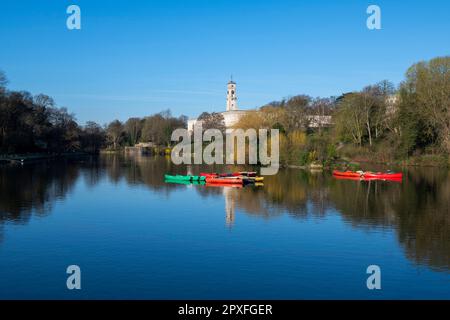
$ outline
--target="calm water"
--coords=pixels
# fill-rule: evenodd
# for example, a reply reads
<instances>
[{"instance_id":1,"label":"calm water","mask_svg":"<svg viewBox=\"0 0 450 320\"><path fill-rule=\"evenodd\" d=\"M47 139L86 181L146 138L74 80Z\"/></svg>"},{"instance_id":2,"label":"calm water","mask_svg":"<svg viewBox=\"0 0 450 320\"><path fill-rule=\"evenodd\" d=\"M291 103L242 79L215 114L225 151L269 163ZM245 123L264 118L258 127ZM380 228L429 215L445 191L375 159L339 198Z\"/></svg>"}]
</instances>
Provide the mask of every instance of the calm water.
<instances>
[{"instance_id":1,"label":"calm water","mask_svg":"<svg viewBox=\"0 0 450 320\"><path fill-rule=\"evenodd\" d=\"M264 187L247 187L243 189L165 184L162 179L165 172L180 173L198 173L202 168L175 167L165 158L126 159L118 156L103 156L98 158L0 168L0 298L126 298L192 299L201 298L239 299L244 298L370 298L450 298L450 175L448 171L428 169L406 172L404 183L344 181L333 179L329 173L308 173L298 170L283 170L276 176L266 178ZM82 291L66 290L66 267L72 264L80 265L82 272ZM382 291L369 291L366 286L366 267L373 264L380 265L382 274Z\"/></svg>"}]
</instances>

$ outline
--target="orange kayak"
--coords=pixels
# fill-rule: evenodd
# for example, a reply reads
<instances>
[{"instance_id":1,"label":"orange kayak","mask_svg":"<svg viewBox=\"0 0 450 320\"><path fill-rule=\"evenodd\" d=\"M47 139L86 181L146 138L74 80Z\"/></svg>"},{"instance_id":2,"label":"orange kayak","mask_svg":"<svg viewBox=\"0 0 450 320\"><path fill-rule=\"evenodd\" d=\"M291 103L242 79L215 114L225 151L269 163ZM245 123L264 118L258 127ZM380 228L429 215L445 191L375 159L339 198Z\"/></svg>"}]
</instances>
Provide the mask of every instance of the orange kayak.
<instances>
[{"instance_id":1,"label":"orange kayak","mask_svg":"<svg viewBox=\"0 0 450 320\"><path fill-rule=\"evenodd\" d=\"M206 183L205 187L220 187L237 188L243 188L243 184L242 183L238 184L222 183Z\"/></svg>"},{"instance_id":2,"label":"orange kayak","mask_svg":"<svg viewBox=\"0 0 450 320\"><path fill-rule=\"evenodd\" d=\"M358 178L362 177L364 173L363 172L343 171L334 170L333 173L333 175L340 177L349 177Z\"/></svg>"},{"instance_id":3,"label":"orange kayak","mask_svg":"<svg viewBox=\"0 0 450 320\"><path fill-rule=\"evenodd\" d=\"M212 184L218 183L219 184L241 184L243 183L243 179L239 178L220 178L212 177L208 176L210 177L206 177L206 182Z\"/></svg>"}]
</instances>

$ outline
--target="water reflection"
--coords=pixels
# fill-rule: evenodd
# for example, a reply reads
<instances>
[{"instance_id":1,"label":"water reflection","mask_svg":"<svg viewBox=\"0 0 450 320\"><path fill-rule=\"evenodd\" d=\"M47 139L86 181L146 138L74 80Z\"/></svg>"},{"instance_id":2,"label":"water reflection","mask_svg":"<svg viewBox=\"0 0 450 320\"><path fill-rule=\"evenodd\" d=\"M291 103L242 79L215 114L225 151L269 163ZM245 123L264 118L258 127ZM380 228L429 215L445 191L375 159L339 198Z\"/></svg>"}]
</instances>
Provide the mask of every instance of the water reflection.
<instances>
[{"instance_id":1,"label":"water reflection","mask_svg":"<svg viewBox=\"0 0 450 320\"><path fill-rule=\"evenodd\" d=\"M428 169L408 171L402 184L379 181L361 182L357 181L335 180L327 173L309 173L298 170L281 170L278 175L266 177L264 187L229 188L197 186L193 187L200 196L206 198L214 197L224 201L224 222L229 228L238 223L236 217L243 213L265 219L269 219L286 214L297 220L313 218L325 219L329 214L339 214L349 225L359 229L388 229L395 230L398 240L410 261L443 271L450 271L450 176L447 170ZM149 157L125 158L115 155L107 155L96 158L88 158L20 166L0 166L0 242L3 236L1 229L5 222L26 224L32 215L44 216L52 212L52 207L56 201L62 201L69 195L77 181L82 178L88 186L94 187L101 181L106 180L113 185L124 181L131 187L144 185L153 191L167 194L185 189L185 185L165 184L164 173L184 174L188 171L194 174L204 171L222 171L241 169L220 167L208 168L195 166L187 168L173 165L168 158L153 158Z\"/></svg>"}]
</instances>

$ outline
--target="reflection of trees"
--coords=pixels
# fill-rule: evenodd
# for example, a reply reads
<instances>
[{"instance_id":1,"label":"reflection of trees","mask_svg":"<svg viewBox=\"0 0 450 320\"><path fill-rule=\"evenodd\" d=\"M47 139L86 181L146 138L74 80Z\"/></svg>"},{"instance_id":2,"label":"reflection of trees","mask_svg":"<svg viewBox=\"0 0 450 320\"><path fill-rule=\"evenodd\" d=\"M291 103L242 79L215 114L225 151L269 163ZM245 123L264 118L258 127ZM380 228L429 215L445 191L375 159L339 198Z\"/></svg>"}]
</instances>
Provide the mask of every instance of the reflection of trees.
<instances>
[{"instance_id":1,"label":"reflection of trees","mask_svg":"<svg viewBox=\"0 0 450 320\"><path fill-rule=\"evenodd\" d=\"M359 227L387 227L394 228L397 232L399 241L406 251L406 255L417 263L423 263L439 269L450 270L450 177L446 171L429 169L423 172L418 171L407 176L403 184L398 184L379 181L366 182L348 181L333 181L329 199L346 220Z\"/></svg>"},{"instance_id":2,"label":"reflection of trees","mask_svg":"<svg viewBox=\"0 0 450 320\"><path fill-rule=\"evenodd\" d=\"M123 180L130 185L145 185L156 191L168 191L183 187L179 185L165 183L164 178L165 173L169 172L172 174L186 174L186 169L181 166L177 166L172 164L169 158L160 157L130 156L125 157L115 154L102 156L100 159L109 179L113 183L117 183Z\"/></svg>"},{"instance_id":3,"label":"reflection of trees","mask_svg":"<svg viewBox=\"0 0 450 320\"><path fill-rule=\"evenodd\" d=\"M398 223L399 241L405 247L408 258L412 259L418 263L429 265L436 268L446 270L450 270L450 175L441 171L433 170L428 170L425 174L420 176L416 175L410 177L411 183L405 184L401 200L396 204L396 208L399 219Z\"/></svg>"},{"instance_id":4,"label":"reflection of trees","mask_svg":"<svg viewBox=\"0 0 450 320\"><path fill-rule=\"evenodd\" d=\"M358 228L390 228L397 232L399 242L405 249L407 257L417 263L423 263L441 270L450 270L450 175L445 170L417 170L407 175L402 184L380 181L365 182L346 180L336 180L327 173L310 174L303 171L286 169L273 176L265 177L264 188L250 187L240 189L199 187L195 189L201 197L219 197L225 200L224 214L230 226L234 221L235 211L239 210L253 216L269 219L286 213L295 218L321 217L330 212L338 212L346 222ZM88 158L80 160L55 162L21 166L0 166L0 227L7 220L25 224L33 214L44 215L50 212L53 203L58 199L63 199L73 187L77 179L81 177L88 186L94 186L102 179L106 177L113 183L124 182L131 186L144 185L156 192L168 193L187 187L182 185L164 183L164 174L168 172L172 174L186 174L187 167L173 165L169 159L161 157L148 157L126 158L116 155L107 155L97 158ZM189 170L194 174L204 171L212 172L235 171L243 168L193 166ZM0 241L3 234L0 229Z\"/></svg>"},{"instance_id":5,"label":"reflection of trees","mask_svg":"<svg viewBox=\"0 0 450 320\"><path fill-rule=\"evenodd\" d=\"M260 203L252 205L257 209L251 211L256 214L272 215L287 211L291 216L299 218L305 218L309 215L319 216L324 215L326 207L328 206L328 188L325 182L326 176L320 174L314 175L308 174L304 171L292 170L281 170L277 175L265 177L264 188L258 189L258 199L254 194L240 195L243 201L246 195L253 204L256 200ZM244 208L247 206L238 201L240 207ZM260 211L261 207L265 210ZM312 210L308 209L310 205Z\"/></svg>"},{"instance_id":6,"label":"reflection of trees","mask_svg":"<svg viewBox=\"0 0 450 320\"><path fill-rule=\"evenodd\" d=\"M396 214L393 209L393 203L395 203L400 195L401 186L388 182L372 181L337 180L331 181L330 195L333 205L342 215L344 219L355 226L368 228L372 227L387 226L391 226L396 218Z\"/></svg>"},{"instance_id":7,"label":"reflection of trees","mask_svg":"<svg viewBox=\"0 0 450 320\"><path fill-rule=\"evenodd\" d=\"M287 212L292 216L302 218L324 216L329 209L336 209L347 222L358 228L388 228L396 230L400 244L405 248L407 257L417 263L423 263L440 270L450 270L450 175L445 171L428 169L422 172L417 170L405 177L404 183L376 181L335 180L327 174L309 174L301 171L289 170L280 171L278 175L266 177L264 188L255 189L251 188L229 190L226 195L235 208L239 208L248 214L268 218Z\"/></svg>"},{"instance_id":8,"label":"reflection of trees","mask_svg":"<svg viewBox=\"0 0 450 320\"><path fill-rule=\"evenodd\" d=\"M33 213L41 216L47 214L51 209L52 204L55 200L64 198L73 186L78 177L78 167L71 165L66 162L55 162L50 165L46 163L42 163L28 166L14 166L0 167L0 223L7 220L19 223L26 223L30 218Z\"/></svg>"}]
</instances>

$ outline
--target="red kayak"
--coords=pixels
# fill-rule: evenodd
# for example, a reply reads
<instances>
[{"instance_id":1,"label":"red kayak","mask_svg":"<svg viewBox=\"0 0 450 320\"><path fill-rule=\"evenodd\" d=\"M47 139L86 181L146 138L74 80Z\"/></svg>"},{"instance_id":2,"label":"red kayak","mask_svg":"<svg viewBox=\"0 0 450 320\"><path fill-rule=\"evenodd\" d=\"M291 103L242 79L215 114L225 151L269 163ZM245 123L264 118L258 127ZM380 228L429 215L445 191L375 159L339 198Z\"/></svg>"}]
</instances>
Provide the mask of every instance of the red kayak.
<instances>
[{"instance_id":1,"label":"red kayak","mask_svg":"<svg viewBox=\"0 0 450 320\"><path fill-rule=\"evenodd\" d=\"M334 178L340 180L344 180L363 181L379 181L383 180L387 181L394 182L402 183L402 178L391 178L387 179L373 178L368 178L363 176L359 177L349 177L339 176L335 175Z\"/></svg>"},{"instance_id":2,"label":"red kayak","mask_svg":"<svg viewBox=\"0 0 450 320\"><path fill-rule=\"evenodd\" d=\"M219 187L236 188L243 188L243 184L242 183L238 184L222 183L206 183L206 185L204 186L211 187Z\"/></svg>"},{"instance_id":3,"label":"red kayak","mask_svg":"<svg viewBox=\"0 0 450 320\"><path fill-rule=\"evenodd\" d=\"M402 173L388 173L376 172L378 173L370 172L365 172L364 174L364 178L373 179L371 178L378 179L387 179L385 180L394 179L402 179L403 176Z\"/></svg>"},{"instance_id":4,"label":"red kayak","mask_svg":"<svg viewBox=\"0 0 450 320\"><path fill-rule=\"evenodd\" d=\"M333 175L338 178L356 179L373 180L402 180L402 173L397 173L369 172L357 171L359 172L348 171L342 172L344 171L339 171L335 170L334 172L333 170Z\"/></svg>"},{"instance_id":5,"label":"red kayak","mask_svg":"<svg viewBox=\"0 0 450 320\"><path fill-rule=\"evenodd\" d=\"M200 173L200 176L203 176L209 178L207 177L211 177L215 178L213 177L218 177L218 174L216 173Z\"/></svg>"},{"instance_id":6,"label":"red kayak","mask_svg":"<svg viewBox=\"0 0 450 320\"><path fill-rule=\"evenodd\" d=\"M241 184L243 183L243 179L239 178L222 178L210 177L206 177L206 182L212 184Z\"/></svg>"}]
</instances>

